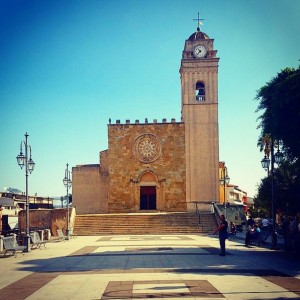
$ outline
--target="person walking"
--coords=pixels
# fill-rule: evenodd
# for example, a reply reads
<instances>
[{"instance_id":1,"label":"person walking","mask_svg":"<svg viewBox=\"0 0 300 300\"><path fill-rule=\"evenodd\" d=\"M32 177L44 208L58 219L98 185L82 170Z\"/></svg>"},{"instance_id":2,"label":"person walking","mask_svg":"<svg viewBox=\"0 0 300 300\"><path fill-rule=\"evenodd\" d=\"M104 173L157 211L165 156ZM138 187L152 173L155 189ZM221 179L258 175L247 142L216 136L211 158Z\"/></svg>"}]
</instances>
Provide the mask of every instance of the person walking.
<instances>
[{"instance_id":1,"label":"person walking","mask_svg":"<svg viewBox=\"0 0 300 300\"><path fill-rule=\"evenodd\" d=\"M218 232L219 232L219 238L221 253L218 255L222 256L225 256L226 254L225 242L228 237L228 231L227 233L228 227L228 223L226 220L224 215L221 215L220 218L220 225L215 229L216 230L212 233L215 234Z\"/></svg>"},{"instance_id":2,"label":"person walking","mask_svg":"<svg viewBox=\"0 0 300 300\"><path fill-rule=\"evenodd\" d=\"M263 218L261 222L262 222L262 242L264 243L266 242L269 235L269 221L266 217L264 218Z\"/></svg>"}]
</instances>

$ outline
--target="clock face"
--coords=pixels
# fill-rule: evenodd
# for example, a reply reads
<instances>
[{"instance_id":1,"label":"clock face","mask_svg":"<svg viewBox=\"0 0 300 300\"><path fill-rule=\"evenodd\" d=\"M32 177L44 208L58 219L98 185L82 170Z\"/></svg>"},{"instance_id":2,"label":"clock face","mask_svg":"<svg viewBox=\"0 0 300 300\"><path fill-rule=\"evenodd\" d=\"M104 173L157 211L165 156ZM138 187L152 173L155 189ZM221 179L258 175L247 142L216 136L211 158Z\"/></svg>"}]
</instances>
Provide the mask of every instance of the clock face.
<instances>
[{"instance_id":1,"label":"clock face","mask_svg":"<svg viewBox=\"0 0 300 300\"><path fill-rule=\"evenodd\" d=\"M205 47L201 45L198 46L194 49L194 53L196 57L204 57L206 55L207 51Z\"/></svg>"}]
</instances>

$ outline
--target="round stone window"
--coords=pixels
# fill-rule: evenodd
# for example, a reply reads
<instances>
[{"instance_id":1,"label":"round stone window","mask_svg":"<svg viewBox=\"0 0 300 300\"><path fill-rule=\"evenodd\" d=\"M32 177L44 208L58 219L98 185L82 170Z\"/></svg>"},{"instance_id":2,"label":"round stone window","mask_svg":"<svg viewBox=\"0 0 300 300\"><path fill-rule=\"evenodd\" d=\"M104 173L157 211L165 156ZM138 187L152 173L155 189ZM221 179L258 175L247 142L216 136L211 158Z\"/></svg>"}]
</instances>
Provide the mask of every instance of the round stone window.
<instances>
[{"instance_id":1,"label":"round stone window","mask_svg":"<svg viewBox=\"0 0 300 300\"><path fill-rule=\"evenodd\" d=\"M141 162L146 163L152 162L158 159L161 154L161 142L158 137L152 134L147 133L140 136L136 138L134 142L133 149L134 156Z\"/></svg>"}]
</instances>

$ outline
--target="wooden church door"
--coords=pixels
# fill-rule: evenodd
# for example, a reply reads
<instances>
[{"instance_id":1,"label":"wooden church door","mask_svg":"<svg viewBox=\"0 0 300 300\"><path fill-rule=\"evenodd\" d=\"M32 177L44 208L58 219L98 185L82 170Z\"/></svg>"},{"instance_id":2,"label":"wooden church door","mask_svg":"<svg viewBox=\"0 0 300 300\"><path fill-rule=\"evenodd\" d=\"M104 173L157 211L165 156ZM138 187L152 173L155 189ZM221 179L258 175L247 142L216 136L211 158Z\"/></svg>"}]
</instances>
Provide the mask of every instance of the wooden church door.
<instances>
[{"instance_id":1,"label":"wooden church door","mask_svg":"<svg viewBox=\"0 0 300 300\"><path fill-rule=\"evenodd\" d=\"M156 187L154 186L141 186L140 189L140 209L143 210L156 210Z\"/></svg>"}]
</instances>

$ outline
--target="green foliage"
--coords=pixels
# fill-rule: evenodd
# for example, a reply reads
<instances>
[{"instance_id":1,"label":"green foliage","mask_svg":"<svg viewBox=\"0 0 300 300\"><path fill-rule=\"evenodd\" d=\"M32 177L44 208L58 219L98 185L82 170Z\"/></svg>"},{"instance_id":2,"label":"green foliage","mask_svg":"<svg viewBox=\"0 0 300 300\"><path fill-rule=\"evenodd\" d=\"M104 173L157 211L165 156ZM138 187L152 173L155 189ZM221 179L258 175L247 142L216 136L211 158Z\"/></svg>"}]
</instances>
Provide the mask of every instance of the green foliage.
<instances>
[{"instance_id":1,"label":"green foliage","mask_svg":"<svg viewBox=\"0 0 300 300\"><path fill-rule=\"evenodd\" d=\"M300 66L296 69L292 68L287 68L283 70L257 92L256 98L259 102L257 112L263 112L258 119L260 123L258 127L261 131L258 143L262 151L262 146L266 145L266 139L280 140L283 148L284 156L284 160L280 167L274 171L274 197L276 201L276 208L282 211L296 212L300 212L300 111ZM271 211L271 176L263 178L258 188L258 193L255 200L255 206L266 210Z\"/></svg>"},{"instance_id":2,"label":"green foliage","mask_svg":"<svg viewBox=\"0 0 300 300\"><path fill-rule=\"evenodd\" d=\"M291 213L300 212L300 175L299 177L300 172L299 163L291 163L286 161L281 164L280 168L276 169L274 172L274 189L275 205L276 209L283 212L287 212ZM258 193L254 200L255 206L256 208L260 208L261 212L264 211L271 211L271 176L263 178L258 188Z\"/></svg>"},{"instance_id":3,"label":"green foliage","mask_svg":"<svg viewBox=\"0 0 300 300\"><path fill-rule=\"evenodd\" d=\"M292 68L287 68L278 73L277 76L270 81L258 91L256 98L260 102L256 111L263 111L262 115L257 119L261 122L257 128L261 128L261 134L260 139L266 135L271 134L274 139L282 141L286 155L292 160L300 157L300 139L298 138L300 127L300 66L296 69Z\"/></svg>"},{"instance_id":4,"label":"green foliage","mask_svg":"<svg viewBox=\"0 0 300 300\"><path fill-rule=\"evenodd\" d=\"M259 209L264 212L264 215L270 215L271 209L271 178L269 177L263 178L258 188L258 193L254 200L254 202L256 210Z\"/></svg>"}]
</instances>

